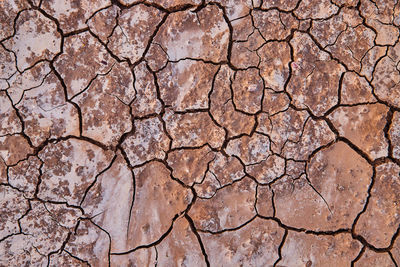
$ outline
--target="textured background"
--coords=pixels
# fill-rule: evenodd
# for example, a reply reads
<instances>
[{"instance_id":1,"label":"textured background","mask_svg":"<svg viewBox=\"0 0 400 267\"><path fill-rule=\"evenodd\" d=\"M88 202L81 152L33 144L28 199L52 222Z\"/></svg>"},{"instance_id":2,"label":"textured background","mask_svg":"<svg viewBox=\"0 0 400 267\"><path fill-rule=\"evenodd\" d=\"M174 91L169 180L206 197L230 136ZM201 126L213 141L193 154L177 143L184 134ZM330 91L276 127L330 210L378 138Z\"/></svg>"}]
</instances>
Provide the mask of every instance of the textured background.
<instances>
[{"instance_id":1,"label":"textured background","mask_svg":"<svg viewBox=\"0 0 400 267\"><path fill-rule=\"evenodd\" d=\"M399 41L400 3L394 0L202 0L75 0L0 0L0 266L266 266L306 267L325 266L400 266L400 45Z\"/></svg>"}]
</instances>

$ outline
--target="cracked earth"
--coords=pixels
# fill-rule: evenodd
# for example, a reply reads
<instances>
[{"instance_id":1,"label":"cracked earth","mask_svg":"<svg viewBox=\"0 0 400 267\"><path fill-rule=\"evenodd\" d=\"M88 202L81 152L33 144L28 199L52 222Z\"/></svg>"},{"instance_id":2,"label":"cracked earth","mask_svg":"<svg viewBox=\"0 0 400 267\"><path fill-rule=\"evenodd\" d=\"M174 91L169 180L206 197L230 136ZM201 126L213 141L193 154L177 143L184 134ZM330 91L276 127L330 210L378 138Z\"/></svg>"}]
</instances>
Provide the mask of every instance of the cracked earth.
<instances>
[{"instance_id":1,"label":"cracked earth","mask_svg":"<svg viewBox=\"0 0 400 267\"><path fill-rule=\"evenodd\" d=\"M0 0L0 266L306 266L400 266L400 3L396 0L123 0Z\"/></svg>"}]
</instances>

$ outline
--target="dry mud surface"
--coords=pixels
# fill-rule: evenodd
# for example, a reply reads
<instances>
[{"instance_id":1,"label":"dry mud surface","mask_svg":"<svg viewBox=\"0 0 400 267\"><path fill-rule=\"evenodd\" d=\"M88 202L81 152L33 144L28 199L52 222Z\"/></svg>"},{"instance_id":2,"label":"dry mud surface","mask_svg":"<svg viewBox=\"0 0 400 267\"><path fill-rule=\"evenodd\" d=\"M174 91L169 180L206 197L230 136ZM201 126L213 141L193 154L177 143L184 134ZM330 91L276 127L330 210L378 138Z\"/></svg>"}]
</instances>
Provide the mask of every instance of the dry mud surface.
<instances>
[{"instance_id":1,"label":"dry mud surface","mask_svg":"<svg viewBox=\"0 0 400 267\"><path fill-rule=\"evenodd\" d=\"M400 266L400 3L396 0L132 0L0 0L0 266L234 266L278 266L282 267L351 266Z\"/></svg>"}]
</instances>

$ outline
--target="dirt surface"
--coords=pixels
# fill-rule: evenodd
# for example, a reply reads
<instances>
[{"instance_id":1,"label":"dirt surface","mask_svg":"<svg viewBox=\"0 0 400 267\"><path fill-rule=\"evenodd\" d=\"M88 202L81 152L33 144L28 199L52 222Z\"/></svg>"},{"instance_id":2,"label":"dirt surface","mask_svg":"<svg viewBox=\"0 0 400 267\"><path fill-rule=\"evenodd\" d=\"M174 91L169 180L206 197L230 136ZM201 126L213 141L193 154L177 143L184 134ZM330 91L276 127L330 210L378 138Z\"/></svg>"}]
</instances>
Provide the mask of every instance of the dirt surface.
<instances>
[{"instance_id":1,"label":"dirt surface","mask_svg":"<svg viewBox=\"0 0 400 267\"><path fill-rule=\"evenodd\" d=\"M393 0L109 0L0 0L0 266L163 266L272 266L289 267L362 266L392 267L400 264L400 2Z\"/></svg>"}]
</instances>

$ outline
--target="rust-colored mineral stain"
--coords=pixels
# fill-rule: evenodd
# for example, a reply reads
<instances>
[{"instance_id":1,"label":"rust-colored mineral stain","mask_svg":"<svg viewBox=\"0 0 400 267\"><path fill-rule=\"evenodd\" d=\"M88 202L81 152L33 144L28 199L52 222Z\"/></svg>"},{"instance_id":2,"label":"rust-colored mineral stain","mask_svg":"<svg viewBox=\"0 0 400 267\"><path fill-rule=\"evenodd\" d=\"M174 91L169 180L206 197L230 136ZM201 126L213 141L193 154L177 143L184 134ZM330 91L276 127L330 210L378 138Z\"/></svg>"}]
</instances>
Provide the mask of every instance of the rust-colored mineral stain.
<instances>
[{"instance_id":1,"label":"rust-colored mineral stain","mask_svg":"<svg viewBox=\"0 0 400 267\"><path fill-rule=\"evenodd\" d=\"M256 266L305 267L350 266L391 267L400 265L400 3L393 0L144 0L45 0L0 0L0 266L183 266L249 267Z\"/></svg>"}]
</instances>

